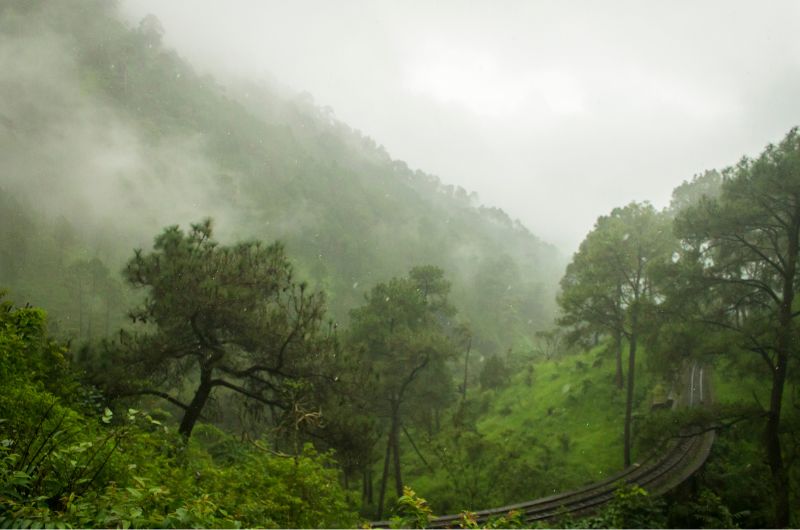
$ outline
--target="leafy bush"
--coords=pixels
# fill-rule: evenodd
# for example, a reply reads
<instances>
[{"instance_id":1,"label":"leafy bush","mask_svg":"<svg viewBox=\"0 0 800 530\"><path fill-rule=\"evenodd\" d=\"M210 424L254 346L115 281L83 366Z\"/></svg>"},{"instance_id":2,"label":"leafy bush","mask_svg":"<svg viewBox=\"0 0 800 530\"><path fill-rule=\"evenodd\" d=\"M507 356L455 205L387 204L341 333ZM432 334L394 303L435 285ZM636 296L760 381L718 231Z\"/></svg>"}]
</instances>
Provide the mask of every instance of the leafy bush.
<instances>
[{"instance_id":1,"label":"leafy bush","mask_svg":"<svg viewBox=\"0 0 800 530\"><path fill-rule=\"evenodd\" d=\"M504 386L509 382L511 374L504 360L500 357L496 355L491 355L486 360L480 375L480 383L482 388L487 389L496 389Z\"/></svg>"},{"instance_id":2,"label":"leafy bush","mask_svg":"<svg viewBox=\"0 0 800 530\"><path fill-rule=\"evenodd\" d=\"M664 504L662 500L650 496L647 491L635 484L628 485L621 483L614 493L614 499L595 517L583 520L575 525L576 527L599 528L665 528L667 522L664 513Z\"/></svg>"},{"instance_id":3,"label":"leafy bush","mask_svg":"<svg viewBox=\"0 0 800 530\"><path fill-rule=\"evenodd\" d=\"M672 506L669 514L670 518L670 524L688 528L737 528L734 518L727 506L725 506L719 496L704 487L700 492L696 500L678 504Z\"/></svg>"},{"instance_id":4,"label":"leafy bush","mask_svg":"<svg viewBox=\"0 0 800 530\"><path fill-rule=\"evenodd\" d=\"M199 429L203 435L187 444L181 436L145 412L133 409L96 411L95 405L85 406L81 400L95 392L69 377L69 367L63 348L46 337L44 312L34 308L16 309L4 302L0 311L0 371L10 384L0 385L0 527L38 528L45 527L152 527L175 528L202 527L328 527L355 526L357 519L338 481L338 473L331 454L319 454L309 445L297 456L274 454L253 443L245 443L211 427ZM59 394L69 388L75 389L73 400Z\"/></svg>"},{"instance_id":5,"label":"leafy bush","mask_svg":"<svg viewBox=\"0 0 800 530\"><path fill-rule=\"evenodd\" d=\"M502 516L490 517L484 524L480 524L477 520L476 514L472 512L466 511L461 513L461 518L458 523L460 528L473 529L486 528L486 529L509 528L527 528L530 526L523 520L521 512L513 510Z\"/></svg>"},{"instance_id":6,"label":"leafy bush","mask_svg":"<svg viewBox=\"0 0 800 530\"><path fill-rule=\"evenodd\" d=\"M397 515L391 519L391 524L392 528L427 528L428 524L436 517L433 513L426 500L417 496L415 492L409 486L404 486L402 496L397 499L396 508Z\"/></svg>"},{"instance_id":7,"label":"leafy bush","mask_svg":"<svg viewBox=\"0 0 800 530\"><path fill-rule=\"evenodd\" d=\"M16 526L27 526L26 521L48 525L62 524L86 527L278 527L353 526L357 521L338 483L336 470L330 456L317 454L310 445L297 457L264 454L254 447L235 447L235 457L226 465L217 465L209 452L198 444L182 447L182 440L175 432L163 430L149 432L138 423L157 421L131 410L124 424L99 427L87 422L81 432L74 431L76 417L63 421L49 413L32 441L4 439L0 464L0 518Z\"/></svg>"}]
</instances>

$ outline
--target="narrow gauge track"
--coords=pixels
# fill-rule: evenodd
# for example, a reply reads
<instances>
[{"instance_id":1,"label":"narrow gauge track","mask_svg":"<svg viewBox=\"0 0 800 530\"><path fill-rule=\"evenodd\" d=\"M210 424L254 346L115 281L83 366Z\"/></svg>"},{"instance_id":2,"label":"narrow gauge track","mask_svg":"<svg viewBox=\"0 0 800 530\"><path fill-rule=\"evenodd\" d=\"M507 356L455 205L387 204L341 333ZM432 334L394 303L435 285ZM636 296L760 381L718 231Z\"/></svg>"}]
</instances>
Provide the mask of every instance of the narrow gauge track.
<instances>
[{"instance_id":1,"label":"narrow gauge track","mask_svg":"<svg viewBox=\"0 0 800 530\"><path fill-rule=\"evenodd\" d=\"M653 495L661 495L680 484L700 468L707 458L716 436L713 431L699 432L684 432L679 439L662 453L650 455L642 464L637 463L605 479L574 490L521 503L473 512L476 522L483 523L492 517L504 516L513 511L519 512L525 522L542 521L566 514L581 516L590 514L612 499L619 482L639 485ZM690 407L703 406L711 401L710 386L703 368L694 363L684 376L687 391L675 406ZM438 517L429 524L428 528L447 528L456 527L463 516L454 514ZM389 528L389 521L371 522L372 528Z\"/></svg>"}]
</instances>

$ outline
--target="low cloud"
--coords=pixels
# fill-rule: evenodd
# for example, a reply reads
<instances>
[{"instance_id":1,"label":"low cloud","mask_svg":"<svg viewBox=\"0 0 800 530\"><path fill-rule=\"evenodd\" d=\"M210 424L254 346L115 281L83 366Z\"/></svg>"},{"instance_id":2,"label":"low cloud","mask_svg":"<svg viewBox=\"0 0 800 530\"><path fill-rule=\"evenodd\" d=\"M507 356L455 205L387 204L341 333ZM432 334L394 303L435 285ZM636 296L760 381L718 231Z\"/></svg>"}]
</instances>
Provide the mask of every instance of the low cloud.
<instances>
[{"instance_id":1,"label":"low cloud","mask_svg":"<svg viewBox=\"0 0 800 530\"><path fill-rule=\"evenodd\" d=\"M105 103L100 95L92 96L91 80L81 78L73 54L69 53L69 41L41 27L34 31L0 37L0 149L3 161L1 186L36 207L38 211L54 220L62 216L87 237L123 239L129 246L149 246L153 237L164 225L177 224L185 225L211 215L223 229L235 225L234 214L222 198L236 194L233 182L203 154L206 140L200 135L169 136L153 139L140 130L131 119Z\"/></svg>"}]
</instances>

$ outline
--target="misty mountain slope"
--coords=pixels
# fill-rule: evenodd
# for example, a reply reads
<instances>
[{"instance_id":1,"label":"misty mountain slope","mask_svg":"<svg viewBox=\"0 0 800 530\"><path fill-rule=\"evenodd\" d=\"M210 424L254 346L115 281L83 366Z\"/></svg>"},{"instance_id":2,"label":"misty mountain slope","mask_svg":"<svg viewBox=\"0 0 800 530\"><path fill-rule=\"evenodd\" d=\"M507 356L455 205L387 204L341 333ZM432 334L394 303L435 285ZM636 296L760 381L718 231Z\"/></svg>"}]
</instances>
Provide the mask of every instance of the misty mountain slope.
<instances>
[{"instance_id":1,"label":"misty mountain slope","mask_svg":"<svg viewBox=\"0 0 800 530\"><path fill-rule=\"evenodd\" d=\"M526 343L525 337L550 324L556 281L563 265L558 253L500 210L479 206L476 197L390 157L383 147L334 118L330 109L320 108L306 95L297 95L272 84L233 83L227 88L208 76L198 75L191 66L161 44L163 30L156 18L148 16L134 29L123 22L113 2L95 0L78 2L5 2L0 9L0 148L4 162L0 186L23 205L35 224L51 226L61 217L76 231L76 252L102 258L114 272L135 246L147 246L161 227L214 217L220 238L284 239L302 274L330 292L332 311L340 320L374 283L405 272L413 264L430 263L443 267L454 284L454 300L478 333L478 346L488 350ZM0 283L19 289L19 281L4 275ZM13 244L0 250L14 253Z\"/></svg>"}]
</instances>

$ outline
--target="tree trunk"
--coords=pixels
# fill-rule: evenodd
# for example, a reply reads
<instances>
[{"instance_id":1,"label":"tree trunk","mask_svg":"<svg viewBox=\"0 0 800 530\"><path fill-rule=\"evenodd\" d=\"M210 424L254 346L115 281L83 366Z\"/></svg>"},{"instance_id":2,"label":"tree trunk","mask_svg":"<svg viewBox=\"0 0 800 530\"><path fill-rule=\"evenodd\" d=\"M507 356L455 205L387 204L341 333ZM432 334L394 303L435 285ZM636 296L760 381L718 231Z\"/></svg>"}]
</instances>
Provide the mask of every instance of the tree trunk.
<instances>
[{"instance_id":1,"label":"tree trunk","mask_svg":"<svg viewBox=\"0 0 800 530\"><path fill-rule=\"evenodd\" d=\"M368 471L369 467L368 465L363 467L362 472L362 506L367 506L371 503L368 497L368 489L369 475Z\"/></svg>"},{"instance_id":2,"label":"tree trunk","mask_svg":"<svg viewBox=\"0 0 800 530\"><path fill-rule=\"evenodd\" d=\"M464 372L464 377L462 391L462 405L466 400L467 394L468 372L468 365L471 348L472 339L470 337L467 347L465 355Z\"/></svg>"},{"instance_id":3,"label":"tree trunk","mask_svg":"<svg viewBox=\"0 0 800 530\"><path fill-rule=\"evenodd\" d=\"M105 336L109 336L110 332L110 315L111 311L110 307L111 301L110 288L106 288L105 305Z\"/></svg>"},{"instance_id":4,"label":"tree trunk","mask_svg":"<svg viewBox=\"0 0 800 530\"><path fill-rule=\"evenodd\" d=\"M635 358L637 346L637 336L636 331L638 318L637 309L634 306L631 317L631 333L629 343L629 362L627 384L626 406L624 428L624 467L631 466L631 441L632 413L634 392Z\"/></svg>"},{"instance_id":5,"label":"tree trunk","mask_svg":"<svg viewBox=\"0 0 800 530\"><path fill-rule=\"evenodd\" d=\"M622 389L624 385L623 363L622 356L622 329L623 323L621 320L617 322L617 326L614 332L614 336L616 352L616 369L615 382L618 389ZM622 283L618 280L616 296L618 301L615 305L617 311L621 310L618 304L623 298Z\"/></svg>"},{"instance_id":6,"label":"tree trunk","mask_svg":"<svg viewBox=\"0 0 800 530\"><path fill-rule=\"evenodd\" d=\"M782 302L779 308L779 327L777 341L777 356L775 368L772 375L772 385L770 397L770 406L764 433L768 464L771 471L775 500L774 525L780 528L788 527L790 516L789 487L789 477L783 461L780 434L780 426L782 403L789 358L792 351L792 317L796 268L796 259L798 251L798 234L796 229L790 234L782 290Z\"/></svg>"},{"instance_id":7,"label":"tree trunk","mask_svg":"<svg viewBox=\"0 0 800 530\"><path fill-rule=\"evenodd\" d=\"M81 340L83 335L83 288L82 281L79 277L78 284L78 292L79 318L78 340Z\"/></svg>"},{"instance_id":8,"label":"tree trunk","mask_svg":"<svg viewBox=\"0 0 800 530\"><path fill-rule=\"evenodd\" d=\"M367 481L367 504L371 506L374 503L373 486L372 470L369 466L366 473Z\"/></svg>"},{"instance_id":9,"label":"tree trunk","mask_svg":"<svg viewBox=\"0 0 800 530\"><path fill-rule=\"evenodd\" d=\"M387 484L390 464L391 451L393 446L392 442L394 426L394 418L388 436L384 462L383 471L379 496L377 516L378 520L382 518L385 499L386 488Z\"/></svg>"},{"instance_id":10,"label":"tree trunk","mask_svg":"<svg viewBox=\"0 0 800 530\"><path fill-rule=\"evenodd\" d=\"M362 506L367 506L367 472L366 467L362 469Z\"/></svg>"},{"instance_id":11,"label":"tree trunk","mask_svg":"<svg viewBox=\"0 0 800 530\"><path fill-rule=\"evenodd\" d=\"M783 528L788 527L790 514L789 491L789 478L783 461L780 434L780 421L782 400L787 368L788 358L783 352L779 352L776 366L773 374L769 409L765 431L765 442L768 462L771 472L774 490L775 504L774 523L776 528Z\"/></svg>"},{"instance_id":12,"label":"tree trunk","mask_svg":"<svg viewBox=\"0 0 800 530\"><path fill-rule=\"evenodd\" d=\"M615 383L618 389L624 389L623 356L622 338L620 330L616 330L614 334L614 342L616 361L616 368Z\"/></svg>"},{"instance_id":13,"label":"tree trunk","mask_svg":"<svg viewBox=\"0 0 800 530\"><path fill-rule=\"evenodd\" d=\"M395 418L393 422L393 446L394 468L395 485L397 496L398 498L403 495L403 485L401 471L399 441L399 419Z\"/></svg>"},{"instance_id":14,"label":"tree trunk","mask_svg":"<svg viewBox=\"0 0 800 530\"><path fill-rule=\"evenodd\" d=\"M91 288L91 295L89 299L88 310L88 322L87 337L90 342L93 338L93 332L94 302L97 296L97 271L94 262L91 262L91 273L92 277Z\"/></svg>"},{"instance_id":15,"label":"tree trunk","mask_svg":"<svg viewBox=\"0 0 800 530\"><path fill-rule=\"evenodd\" d=\"M211 379L211 369L201 369L200 383L191 402L185 412L179 427L179 432L185 439L189 438L196 422L199 418L212 390Z\"/></svg>"}]
</instances>

